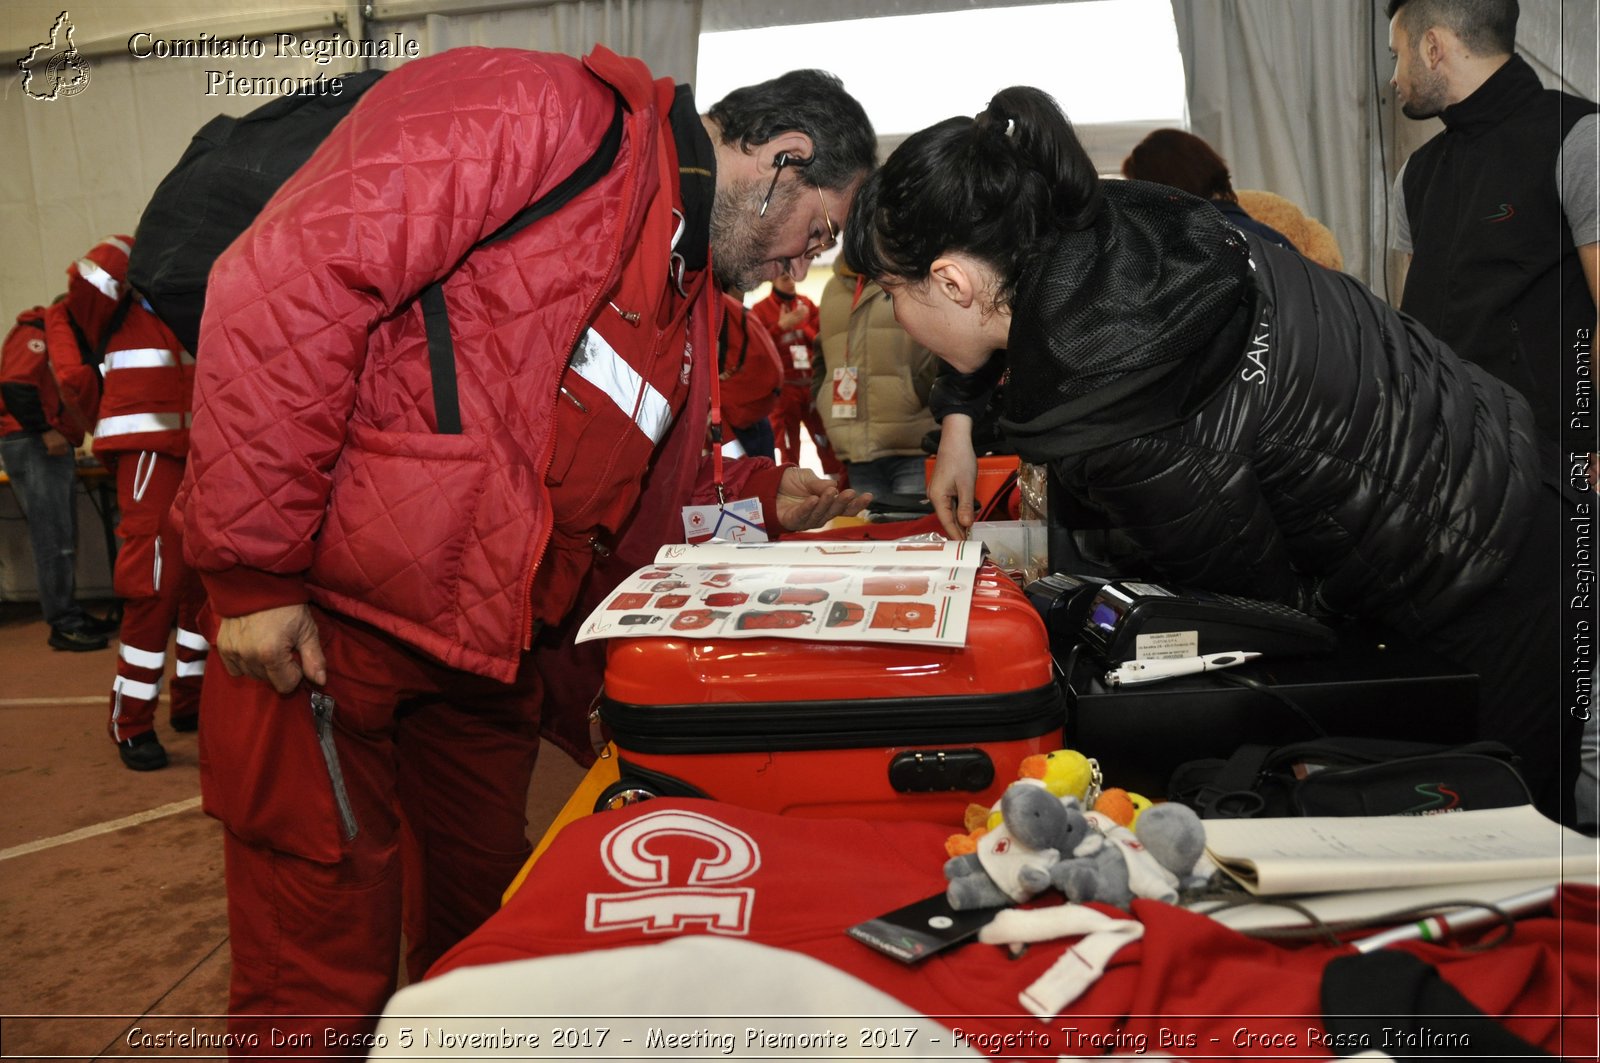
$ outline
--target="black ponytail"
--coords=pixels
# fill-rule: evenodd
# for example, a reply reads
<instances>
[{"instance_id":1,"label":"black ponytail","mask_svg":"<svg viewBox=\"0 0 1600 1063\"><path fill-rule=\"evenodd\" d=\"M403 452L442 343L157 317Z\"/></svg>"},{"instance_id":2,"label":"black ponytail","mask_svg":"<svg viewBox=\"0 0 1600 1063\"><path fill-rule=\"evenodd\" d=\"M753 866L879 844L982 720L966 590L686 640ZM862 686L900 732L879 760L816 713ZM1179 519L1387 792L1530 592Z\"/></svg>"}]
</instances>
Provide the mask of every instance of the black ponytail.
<instances>
[{"instance_id":1,"label":"black ponytail","mask_svg":"<svg viewBox=\"0 0 1600 1063\"><path fill-rule=\"evenodd\" d=\"M977 118L951 118L909 137L857 194L846 230L845 259L865 275L919 281L927 276L933 260L951 250L970 254L994 266L1000 278L997 302L1008 305L1027 261L1056 232L1083 228L1091 224L1100 206L1099 176L1065 116L1050 95L1031 87L1013 87L1000 92Z\"/></svg>"}]
</instances>

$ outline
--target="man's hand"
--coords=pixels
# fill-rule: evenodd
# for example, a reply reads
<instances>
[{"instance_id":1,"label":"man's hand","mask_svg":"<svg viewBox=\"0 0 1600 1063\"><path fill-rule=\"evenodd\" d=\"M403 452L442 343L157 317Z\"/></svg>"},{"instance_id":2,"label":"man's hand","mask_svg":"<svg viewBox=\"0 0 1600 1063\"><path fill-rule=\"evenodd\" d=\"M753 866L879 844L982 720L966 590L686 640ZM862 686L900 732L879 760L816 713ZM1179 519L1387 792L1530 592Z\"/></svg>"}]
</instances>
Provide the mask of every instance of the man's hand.
<instances>
[{"instance_id":1,"label":"man's hand","mask_svg":"<svg viewBox=\"0 0 1600 1063\"><path fill-rule=\"evenodd\" d=\"M836 517L843 515L853 516L861 512L872 499L871 493L859 494L849 489L841 491L834 481L798 467L790 467L784 472L776 497L778 522L784 530L797 531L820 527Z\"/></svg>"},{"instance_id":2,"label":"man's hand","mask_svg":"<svg viewBox=\"0 0 1600 1063\"><path fill-rule=\"evenodd\" d=\"M807 315L807 307L797 304L786 311L779 314L778 323L781 329L787 330L794 328L803 323Z\"/></svg>"},{"instance_id":3,"label":"man's hand","mask_svg":"<svg viewBox=\"0 0 1600 1063\"><path fill-rule=\"evenodd\" d=\"M229 675L247 677L268 682L280 694L292 694L303 678L318 686L326 684L326 663L316 625L308 606L300 604L277 607L239 617L225 618L220 623L216 644L217 650Z\"/></svg>"},{"instance_id":4,"label":"man's hand","mask_svg":"<svg viewBox=\"0 0 1600 1063\"><path fill-rule=\"evenodd\" d=\"M62 456L68 454L72 449L65 437L53 427L42 432L40 437L46 449L47 454L51 456Z\"/></svg>"},{"instance_id":5,"label":"man's hand","mask_svg":"<svg viewBox=\"0 0 1600 1063\"><path fill-rule=\"evenodd\" d=\"M942 420L939 452L928 482L928 494L946 534L954 539L963 540L968 538L975 519L975 495L977 472L977 459L971 439L972 418L964 414L949 414Z\"/></svg>"}]
</instances>

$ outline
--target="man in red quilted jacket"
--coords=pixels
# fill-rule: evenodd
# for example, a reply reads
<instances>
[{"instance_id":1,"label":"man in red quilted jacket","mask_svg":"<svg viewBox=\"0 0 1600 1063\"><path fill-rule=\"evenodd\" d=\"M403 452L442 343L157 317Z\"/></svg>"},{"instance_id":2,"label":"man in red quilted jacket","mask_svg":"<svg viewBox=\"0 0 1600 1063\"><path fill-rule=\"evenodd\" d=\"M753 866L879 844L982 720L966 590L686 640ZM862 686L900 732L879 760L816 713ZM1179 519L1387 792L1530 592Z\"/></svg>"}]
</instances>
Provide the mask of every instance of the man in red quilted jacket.
<instances>
[{"instance_id":1,"label":"man in red quilted jacket","mask_svg":"<svg viewBox=\"0 0 1600 1063\"><path fill-rule=\"evenodd\" d=\"M400 66L369 92L214 267L202 326L189 471L178 503L190 556L207 586L220 668L206 678L201 742L204 807L224 823L231 937L233 1030L268 1054L363 1053L360 1039L394 987L402 928L412 978L495 909L500 892L530 853L523 807L541 731L574 751L602 658L594 643L573 649L560 628L668 541L682 541L684 504L755 496L773 530L806 528L861 509L866 500L801 470L748 460L718 471L706 442L720 281L744 289L806 266L832 243L876 149L867 115L831 75L802 70L731 94L701 117L688 90L600 47L584 60L532 51L457 49ZM622 145L610 170L564 207L505 241L474 247L587 159L620 112ZM442 277L454 349L459 432L441 431L418 291Z\"/></svg>"}]
</instances>

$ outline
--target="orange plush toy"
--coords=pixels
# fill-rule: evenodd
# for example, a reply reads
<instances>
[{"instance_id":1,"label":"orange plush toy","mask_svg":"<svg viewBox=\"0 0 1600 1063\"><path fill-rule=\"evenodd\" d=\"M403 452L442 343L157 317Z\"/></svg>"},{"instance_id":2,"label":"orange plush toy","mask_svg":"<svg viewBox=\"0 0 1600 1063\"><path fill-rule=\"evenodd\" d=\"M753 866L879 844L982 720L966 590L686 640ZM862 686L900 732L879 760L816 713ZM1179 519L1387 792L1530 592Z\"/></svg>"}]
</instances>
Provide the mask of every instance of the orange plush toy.
<instances>
[{"instance_id":1,"label":"orange plush toy","mask_svg":"<svg viewBox=\"0 0 1600 1063\"><path fill-rule=\"evenodd\" d=\"M1034 754L1023 759L1018 770L1018 779L1039 779L1050 793L1059 798L1074 797L1082 808L1095 808L1100 795L1101 774L1097 761L1075 750L1063 749L1044 754ZM993 808L969 803L964 815L964 833L948 836L945 845L947 856L954 857L975 851L978 839L1001 822L1000 806L997 801Z\"/></svg>"}]
</instances>

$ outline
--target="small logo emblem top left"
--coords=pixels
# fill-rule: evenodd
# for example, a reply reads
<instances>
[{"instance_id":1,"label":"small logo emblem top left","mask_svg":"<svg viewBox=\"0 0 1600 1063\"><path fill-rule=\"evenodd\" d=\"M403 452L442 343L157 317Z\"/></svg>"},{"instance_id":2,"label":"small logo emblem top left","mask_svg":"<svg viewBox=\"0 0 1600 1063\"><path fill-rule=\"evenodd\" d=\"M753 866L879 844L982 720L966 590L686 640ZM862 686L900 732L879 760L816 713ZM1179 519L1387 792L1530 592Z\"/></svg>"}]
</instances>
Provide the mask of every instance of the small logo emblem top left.
<instances>
[{"instance_id":1,"label":"small logo emblem top left","mask_svg":"<svg viewBox=\"0 0 1600 1063\"><path fill-rule=\"evenodd\" d=\"M51 27L48 39L32 47L17 63L22 73L22 86L26 95L37 100L51 101L80 94L88 85L90 73L89 62L77 51L73 40L75 28L67 11L62 11Z\"/></svg>"}]
</instances>

